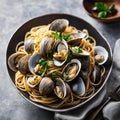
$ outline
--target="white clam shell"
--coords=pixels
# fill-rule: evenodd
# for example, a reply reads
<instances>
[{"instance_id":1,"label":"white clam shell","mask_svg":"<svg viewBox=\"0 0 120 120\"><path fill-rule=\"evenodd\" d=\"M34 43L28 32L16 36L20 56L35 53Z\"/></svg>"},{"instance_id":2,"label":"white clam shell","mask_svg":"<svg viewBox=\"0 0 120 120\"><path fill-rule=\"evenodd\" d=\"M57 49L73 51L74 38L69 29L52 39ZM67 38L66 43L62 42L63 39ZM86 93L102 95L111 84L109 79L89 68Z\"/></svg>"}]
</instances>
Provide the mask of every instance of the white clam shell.
<instances>
[{"instance_id":1,"label":"white clam shell","mask_svg":"<svg viewBox=\"0 0 120 120\"><path fill-rule=\"evenodd\" d=\"M100 46L96 46L95 49L96 54L98 54L104 56L104 61L100 63L97 64L102 65L107 61L108 57L108 53L106 49L104 47Z\"/></svg>"},{"instance_id":2,"label":"white clam shell","mask_svg":"<svg viewBox=\"0 0 120 120\"><path fill-rule=\"evenodd\" d=\"M33 78L31 77L29 77L27 81L27 84L32 88L33 88L38 84L40 83L36 83L35 85L30 84L30 83Z\"/></svg>"},{"instance_id":3,"label":"white clam shell","mask_svg":"<svg viewBox=\"0 0 120 120\"><path fill-rule=\"evenodd\" d=\"M67 59L67 55L66 58L64 61L55 60L57 59L53 58L54 64L54 65L58 66L62 66L66 61ZM59 44L61 44L61 43L65 45L67 51L68 51L68 47L67 43L64 39L58 44L58 48L57 51L61 50L60 49L59 46L60 48Z\"/></svg>"}]
</instances>

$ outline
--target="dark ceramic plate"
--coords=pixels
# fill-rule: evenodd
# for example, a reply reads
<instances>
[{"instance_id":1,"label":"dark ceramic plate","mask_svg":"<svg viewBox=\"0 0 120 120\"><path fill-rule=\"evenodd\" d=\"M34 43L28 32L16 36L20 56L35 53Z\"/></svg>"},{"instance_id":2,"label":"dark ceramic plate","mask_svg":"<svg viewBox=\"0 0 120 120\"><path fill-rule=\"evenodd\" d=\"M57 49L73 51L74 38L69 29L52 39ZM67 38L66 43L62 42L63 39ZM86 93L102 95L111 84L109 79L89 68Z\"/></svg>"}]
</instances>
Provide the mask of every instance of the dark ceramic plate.
<instances>
[{"instance_id":1,"label":"dark ceramic plate","mask_svg":"<svg viewBox=\"0 0 120 120\"><path fill-rule=\"evenodd\" d=\"M65 14L48 14L50 15L46 15L35 18L31 20L30 20L24 24L15 32L8 45L6 56L6 61L8 72L10 76L12 82L15 83L15 73L9 69L8 64L7 65L8 58L11 54L15 52L15 48L18 42L24 40L24 37L26 33L27 32L33 27L37 26L51 23L54 20L60 18L64 18L69 20L70 24L70 25L74 26L78 29L87 29L90 35L94 37L96 39L97 45L98 45L102 46L106 48L109 54L109 56L108 60L105 64L106 70L105 74L103 78L103 81L101 85L96 92L92 97L88 99L84 102L75 106L69 108L57 109L53 109L42 105L34 102L30 100L28 94L19 90L18 90L24 98L36 106L37 106L44 109L52 111L58 111L63 112L61 111L66 111L82 106L80 105L85 105L85 104L90 102L95 96L97 96L104 86L107 80L111 70L112 66L112 54L111 49L109 44L105 38L100 35L101 34L97 32L95 28L88 23L82 19L77 17Z\"/></svg>"}]
</instances>

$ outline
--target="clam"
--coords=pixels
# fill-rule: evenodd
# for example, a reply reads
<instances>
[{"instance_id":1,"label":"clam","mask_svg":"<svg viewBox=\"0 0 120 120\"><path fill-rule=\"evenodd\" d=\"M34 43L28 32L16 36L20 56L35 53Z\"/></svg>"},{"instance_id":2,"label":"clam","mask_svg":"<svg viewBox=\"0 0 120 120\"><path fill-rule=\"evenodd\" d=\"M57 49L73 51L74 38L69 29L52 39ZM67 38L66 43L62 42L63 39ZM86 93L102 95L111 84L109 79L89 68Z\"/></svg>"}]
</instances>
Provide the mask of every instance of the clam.
<instances>
[{"instance_id":1,"label":"clam","mask_svg":"<svg viewBox=\"0 0 120 120\"><path fill-rule=\"evenodd\" d=\"M42 79L39 85L39 91L41 95L46 96L53 94L54 88L54 83L51 78L47 77L46 77L42 78Z\"/></svg>"},{"instance_id":2,"label":"clam","mask_svg":"<svg viewBox=\"0 0 120 120\"><path fill-rule=\"evenodd\" d=\"M70 82L71 81L77 77L81 69L81 62L77 59L72 59L64 68L62 73L63 77L63 78L66 82Z\"/></svg>"},{"instance_id":3,"label":"clam","mask_svg":"<svg viewBox=\"0 0 120 120\"><path fill-rule=\"evenodd\" d=\"M80 39L81 37L81 39L86 37L87 35L87 33L83 31L76 33L74 33L70 34L71 37L75 39Z\"/></svg>"},{"instance_id":4,"label":"clam","mask_svg":"<svg viewBox=\"0 0 120 120\"><path fill-rule=\"evenodd\" d=\"M59 42L57 46L56 51L53 55L53 60L55 65L57 66L61 66L66 62L68 54L68 46L65 40L63 40Z\"/></svg>"},{"instance_id":5,"label":"clam","mask_svg":"<svg viewBox=\"0 0 120 120\"><path fill-rule=\"evenodd\" d=\"M28 65L29 69L32 74L36 75L36 72L34 70L36 66L37 65L39 60L42 59L42 55L40 54L34 54L34 56L33 54L29 60Z\"/></svg>"},{"instance_id":6,"label":"clam","mask_svg":"<svg viewBox=\"0 0 120 120\"><path fill-rule=\"evenodd\" d=\"M9 55L8 62L9 68L13 71L17 72L18 68L17 67L18 62L20 59L21 58L24 56L25 56L25 54L20 52L16 52L18 53L15 53L10 56Z\"/></svg>"},{"instance_id":7,"label":"clam","mask_svg":"<svg viewBox=\"0 0 120 120\"><path fill-rule=\"evenodd\" d=\"M85 84L82 78L81 77L77 77L73 82L71 86L72 91L76 94L80 96L83 96L85 92Z\"/></svg>"},{"instance_id":8,"label":"clam","mask_svg":"<svg viewBox=\"0 0 120 120\"><path fill-rule=\"evenodd\" d=\"M77 57L88 56L90 55L89 52L86 51L82 49L78 46L73 46L75 47L71 47L72 54Z\"/></svg>"},{"instance_id":9,"label":"clam","mask_svg":"<svg viewBox=\"0 0 120 120\"><path fill-rule=\"evenodd\" d=\"M55 40L55 39L49 37L45 37L42 41L40 45L40 54L45 58L49 58L53 55L50 55L53 53L57 46L59 42L59 40Z\"/></svg>"},{"instance_id":10,"label":"clam","mask_svg":"<svg viewBox=\"0 0 120 120\"><path fill-rule=\"evenodd\" d=\"M51 23L51 24L49 28L49 30L60 32L64 32L64 31L69 24L69 21L66 19L57 19L55 20Z\"/></svg>"},{"instance_id":11,"label":"clam","mask_svg":"<svg viewBox=\"0 0 120 120\"><path fill-rule=\"evenodd\" d=\"M24 56L18 61L18 70L22 73L24 74L29 73L28 60L29 62L30 56L29 54Z\"/></svg>"},{"instance_id":12,"label":"clam","mask_svg":"<svg viewBox=\"0 0 120 120\"><path fill-rule=\"evenodd\" d=\"M32 39L25 41L24 46L25 46L25 50L29 55L29 53L33 53L34 51L34 40L30 40Z\"/></svg>"},{"instance_id":13,"label":"clam","mask_svg":"<svg viewBox=\"0 0 120 120\"><path fill-rule=\"evenodd\" d=\"M92 73L91 78L92 82L97 84L98 83L100 82L101 76L101 70L100 66L96 66L96 64Z\"/></svg>"},{"instance_id":14,"label":"clam","mask_svg":"<svg viewBox=\"0 0 120 120\"><path fill-rule=\"evenodd\" d=\"M50 40L50 38L49 37L45 37L42 41L40 45L40 53L45 59L47 55L46 50L47 52L47 45Z\"/></svg>"},{"instance_id":15,"label":"clam","mask_svg":"<svg viewBox=\"0 0 120 120\"><path fill-rule=\"evenodd\" d=\"M67 41L67 44L71 46L79 46L81 42L82 39L81 38L77 38L75 39L74 39Z\"/></svg>"},{"instance_id":16,"label":"clam","mask_svg":"<svg viewBox=\"0 0 120 120\"><path fill-rule=\"evenodd\" d=\"M55 86L54 91L58 98L63 99L68 96L70 95L71 90L68 84L64 82L61 78L56 78L55 82Z\"/></svg>"},{"instance_id":17,"label":"clam","mask_svg":"<svg viewBox=\"0 0 120 120\"><path fill-rule=\"evenodd\" d=\"M79 46L81 42L81 40L87 36L87 33L86 33L82 31L83 32L68 34L73 38L71 40L67 41L68 44L74 46Z\"/></svg>"},{"instance_id":18,"label":"clam","mask_svg":"<svg viewBox=\"0 0 120 120\"><path fill-rule=\"evenodd\" d=\"M27 83L31 88L33 88L40 83L40 82L42 78L41 76L36 75L32 77L30 77L28 78Z\"/></svg>"},{"instance_id":19,"label":"clam","mask_svg":"<svg viewBox=\"0 0 120 120\"><path fill-rule=\"evenodd\" d=\"M104 47L100 46L96 46L95 49L95 62L99 64L100 65L102 65L107 61L108 57L108 53L106 49Z\"/></svg>"}]
</instances>

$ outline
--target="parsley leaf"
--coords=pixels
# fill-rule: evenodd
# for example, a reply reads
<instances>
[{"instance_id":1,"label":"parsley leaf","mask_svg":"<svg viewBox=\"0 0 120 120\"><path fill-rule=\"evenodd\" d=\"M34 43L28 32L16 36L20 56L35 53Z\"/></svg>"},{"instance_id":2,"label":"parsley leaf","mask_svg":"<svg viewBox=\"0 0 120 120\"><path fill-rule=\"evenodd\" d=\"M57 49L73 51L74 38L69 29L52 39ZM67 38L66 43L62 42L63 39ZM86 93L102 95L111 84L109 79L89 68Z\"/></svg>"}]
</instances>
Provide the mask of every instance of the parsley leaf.
<instances>
[{"instance_id":1,"label":"parsley leaf","mask_svg":"<svg viewBox=\"0 0 120 120\"><path fill-rule=\"evenodd\" d=\"M40 66L44 66L43 67L40 71L41 76L43 77L45 74L47 70L48 66L48 61L44 59L40 59L38 62Z\"/></svg>"},{"instance_id":2,"label":"parsley leaf","mask_svg":"<svg viewBox=\"0 0 120 120\"><path fill-rule=\"evenodd\" d=\"M39 63L40 67L41 65L44 66L48 66L48 61L43 59L40 59L38 63Z\"/></svg>"},{"instance_id":3,"label":"parsley leaf","mask_svg":"<svg viewBox=\"0 0 120 120\"><path fill-rule=\"evenodd\" d=\"M64 33L61 33L61 38L67 41L71 40L73 38L69 35L65 35Z\"/></svg>"},{"instance_id":4,"label":"parsley leaf","mask_svg":"<svg viewBox=\"0 0 120 120\"><path fill-rule=\"evenodd\" d=\"M108 7L105 3L101 2L97 2L96 1L95 6L98 12L103 11L107 11Z\"/></svg>"},{"instance_id":5,"label":"parsley leaf","mask_svg":"<svg viewBox=\"0 0 120 120\"><path fill-rule=\"evenodd\" d=\"M83 52L80 48L76 48L74 51L77 53L83 53Z\"/></svg>"},{"instance_id":6,"label":"parsley leaf","mask_svg":"<svg viewBox=\"0 0 120 120\"><path fill-rule=\"evenodd\" d=\"M53 72L51 75L52 79L58 78L57 77L57 72Z\"/></svg>"},{"instance_id":7,"label":"parsley leaf","mask_svg":"<svg viewBox=\"0 0 120 120\"><path fill-rule=\"evenodd\" d=\"M52 32L53 37L56 39L62 40L63 39L67 41L72 39L73 38L69 35L65 35L64 33L56 32Z\"/></svg>"},{"instance_id":8,"label":"parsley leaf","mask_svg":"<svg viewBox=\"0 0 120 120\"><path fill-rule=\"evenodd\" d=\"M39 77L37 76L35 76L34 79L35 80Z\"/></svg>"},{"instance_id":9,"label":"parsley leaf","mask_svg":"<svg viewBox=\"0 0 120 120\"><path fill-rule=\"evenodd\" d=\"M68 80L69 76L67 75L62 76L64 77L64 80Z\"/></svg>"},{"instance_id":10,"label":"parsley leaf","mask_svg":"<svg viewBox=\"0 0 120 120\"><path fill-rule=\"evenodd\" d=\"M52 32L53 37L56 39L60 39L60 33L58 32Z\"/></svg>"},{"instance_id":11,"label":"parsley leaf","mask_svg":"<svg viewBox=\"0 0 120 120\"><path fill-rule=\"evenodd\" d=\"M102 11L98 13L98 18L105 18L107 16L107 12L106 11Z\"/></svg>"},{"instance_id":12,"label":"parsley leaf","mask_svg":"<svg viewBox=\"0 0 120 120\"><path fill-rule=\"evenodd\" d=\"M70 62L72 57L72 55L71 57L72 52L70 48L68 48L68 54L66 62Z\"/></svg>"},{"instance_id":13,"label":"parsley leaf","mask_svg":"<svg viewBox=\"0 0 120 120\"><path fill-rule=\"evenodd\" d=\"M93 10L98 12L98 18L104 18L108 16L108 15L112 15L116 14L117 10L115 8L115 4L112 3L109 7L106 3L100 2L95 2L95 8L94 6Z\"/></svg>"}]
</instances>

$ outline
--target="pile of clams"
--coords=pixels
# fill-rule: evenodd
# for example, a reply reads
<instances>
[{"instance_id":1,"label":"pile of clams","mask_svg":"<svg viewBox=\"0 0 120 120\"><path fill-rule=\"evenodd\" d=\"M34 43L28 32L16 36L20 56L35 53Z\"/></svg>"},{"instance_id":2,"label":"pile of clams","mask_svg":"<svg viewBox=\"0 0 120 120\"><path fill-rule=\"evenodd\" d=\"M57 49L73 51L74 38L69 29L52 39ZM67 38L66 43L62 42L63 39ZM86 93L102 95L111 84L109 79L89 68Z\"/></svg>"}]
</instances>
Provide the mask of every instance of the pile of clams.
<instances>
[{"instance_id":1,"label":"pile of clams","mask_svg":"<svg viewBox=\"0 0 120 120\"><path fill-rule=\"evenodd\" d=\"M85 94L86 84L86 80L90 66L90 54L86 51L80 48L79 47L81 40L87 36L84 32L79 32L81 33L76 33L70 34L71 38L71 40L67 41L63 39L61 40L50 37L43 38L43 39L40 45L40 52L35 54L33 54L34 50L35 49L33 44L34 42L32 39L28 40L24 43L24 46L26 53L20 52L15 53L10 56L8 60L8 64L11 70L15 71L15 72L19 71L23 74L32 74L32 76L28 77L27 84L32 88L38 86L40 94L44 96L55 95L59 98L62 99L67 98L65 97L70 96L71 91L80 96L82 96ZM98 82L97 79L99 76L100 71L100 67L99 66L104 64L107 61L108 57L108 53L104 47L100 46L96 46L95 49L95 60L96 64L91 76L91 79L92 77L94 83ZM69 21L65 19L57 19L51 23L49 29L50 31L54 31L62 33L66 28L69 24ZM61 72L61 76L56 76L53 80L50 76L46 75L47 67L51 67L50 66L58 67L59 68L63 67L63 69ZM47 59L51 59L50 60L49 64L45 64ZM71 53L71 58L69 55L69 50ZM77 53L76 50L80 50ZM70 60L68 61L69 56Z\"/></svg>"}]
</instances>

